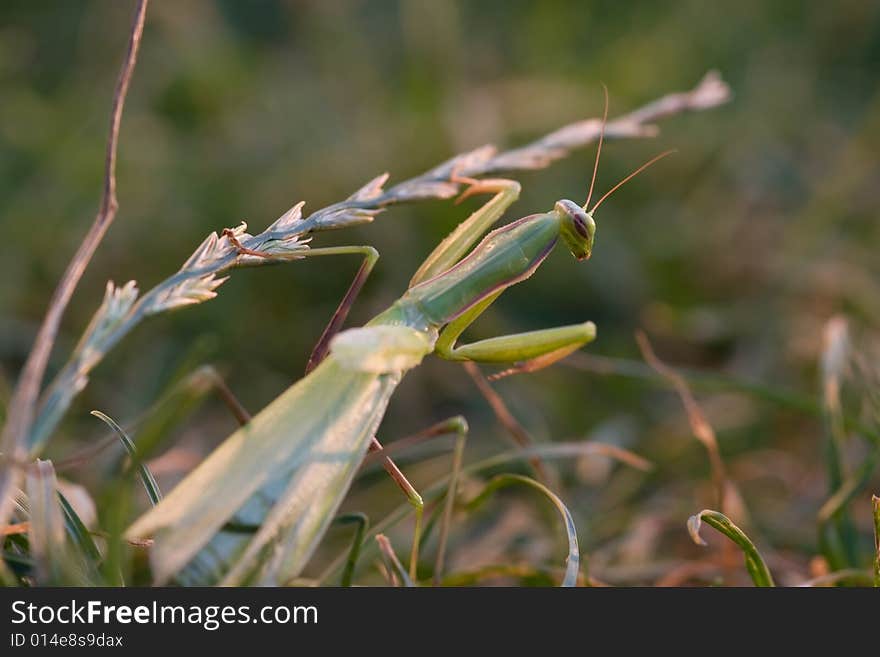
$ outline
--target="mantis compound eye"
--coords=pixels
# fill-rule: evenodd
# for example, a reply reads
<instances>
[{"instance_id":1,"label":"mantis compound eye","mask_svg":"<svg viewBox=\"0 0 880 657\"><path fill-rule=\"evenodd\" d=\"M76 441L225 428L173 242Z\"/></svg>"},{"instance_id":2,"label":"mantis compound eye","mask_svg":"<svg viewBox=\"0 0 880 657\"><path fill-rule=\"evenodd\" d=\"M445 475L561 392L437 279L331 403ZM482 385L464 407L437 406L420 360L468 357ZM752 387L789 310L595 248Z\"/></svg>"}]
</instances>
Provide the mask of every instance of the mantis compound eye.
<instances>
[{"instance_id":1,"label":"mantis compound eye","mask_svg":"<svg viewBox=\"0 0 880 657\"><path fill-rule=\"evenodd\" d=\"M590 237L587 228L585 213L583 217L578 214L574 215L573 218L574 227L579 234L586 239Z\"/></svg>"}]
</instances>

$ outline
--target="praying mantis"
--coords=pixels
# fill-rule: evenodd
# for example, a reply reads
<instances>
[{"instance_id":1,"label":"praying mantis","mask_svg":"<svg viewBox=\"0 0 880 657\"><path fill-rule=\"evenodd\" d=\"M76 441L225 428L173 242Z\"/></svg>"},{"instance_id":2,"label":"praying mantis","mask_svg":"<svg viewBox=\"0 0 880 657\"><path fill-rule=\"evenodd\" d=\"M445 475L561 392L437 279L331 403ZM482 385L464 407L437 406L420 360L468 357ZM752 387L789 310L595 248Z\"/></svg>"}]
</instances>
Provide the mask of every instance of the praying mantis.
<instances>
[{"instance_id":1,"label":"praying mantis","mask_svg":"<svg viewBox=\"0 0 880 657\"><path fill-rule=\"evenodd\" d=\"M616 189L669 152L651 159L614 186L590 208L602 144L600 136L589 193L584 206L570 200L558 200L550 211L527 216L485 234L519 197L520 183L503 178L473 179L452 174L451 181L468 185L461 197L492 193L492 198L457 227L422 263L402 297L362 327L339 331L352 299L379 255L370 247L340 247L366 256L363 267L312 354L307 374L217 447L157 505L135 521L125 534L131 539L154 538L150 559L157 584L173 579L181 584L282 585L300 574L333 519L373 439L391 397L405 373L431 354L447 360L514 365L514 370L532 371L550 365L595 339L596 325L588 322L486 339L468 344L457 344L462 333L508 288L529 278L560 242L579 262L590 258L596 229L593 213ZM242 254L261 256L237 243Z\"/></svg>"}]
</instances>

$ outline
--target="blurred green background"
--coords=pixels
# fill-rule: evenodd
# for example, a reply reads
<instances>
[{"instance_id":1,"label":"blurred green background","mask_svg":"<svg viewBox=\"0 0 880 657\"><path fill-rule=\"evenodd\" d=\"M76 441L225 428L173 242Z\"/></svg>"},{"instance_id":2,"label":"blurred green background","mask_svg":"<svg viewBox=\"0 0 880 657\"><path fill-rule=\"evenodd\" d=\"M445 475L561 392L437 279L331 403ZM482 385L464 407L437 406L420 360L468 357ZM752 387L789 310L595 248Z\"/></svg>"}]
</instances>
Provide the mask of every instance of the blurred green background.
<instances>
[{"instance_id":1,"label":"blurred green background","mask_svg":"<svg viewBox=\"0 0 880 657\"><path fill-rule=\"evenodd\" d=\"M734 102L715 110L665 120L658 139L608 143L599 173L600 192L660 149L679 151L631 183L600 209L594 258L584 265L556 252L530 281L511 290L468 333L477 338L591 319L600 333L588 353L638 359L633 330L644 328L666 361L760 381L819 400L818 360L825 321L839 312L849 317L857 354L875 354L872 333L880 320L880 224L875 210L880 199L880 5L860 0L820 3L750 0L733 3L580 2L254 1L152 2L122 126L118 174L119 215L68 309L51 370L57 370L100 302L106 280L134 280L145 290L175 271L208 232L247 221L256 233L301 199L311 211L342 198L383 170L397 182L481 143L515 146L570 122L602 114L602 81L610 91L612 117L669 92L690 89L708 69L718 69L734 90ZM98 208L110 98L126 43L132 2L3 2L0 9L0 381L8 391L27 353L54 286ZM236 272L214 301L149 320L109 356L70 413L48 454L62 456L104 432L87 411L96 407L123 421L144 411L183 370L212 362L247 407L257 411L301 374L306 357L358 265L343 258ZM626 539L646 533L672 544L664 557L699 554L684 533L684 519L711 502L705 453L691 436L678 401L666 388L637 380L592 374L563 365L496 384L520 420L539 441L599 436L655 459L659 470L650 476L565 467L565 497L576 513L585 548L601 563L626 565ZM749 510L755 534L800 566L815 550L815 511L827 495L821 456L822 422L743 395L700 394ZM399 295L423 257L479 200L458 207L439 201L394 208L364 227L319 235L314 244L370 243L383 255L349 321L361 324ZM381 435L388 441L460 412L472 423L470 452L502 450L508 438L460 366L432 359L407 376L392 404ZM549 209L557 198L583 198L595 152L589 148L542 171L516 175L525 189L509 218ZM218 402L211 401L168 438L179 444L212 445L235 426ZM868 413L877 389L865 384L855 404ZM389 499L375 504L397 504L394 488L376 480ZM868 357L858 376L870 378L877 361ZM867 501L856 519L867 533ZM431 481L414 466L416 481Z\"/></svg>"}]
</instances>

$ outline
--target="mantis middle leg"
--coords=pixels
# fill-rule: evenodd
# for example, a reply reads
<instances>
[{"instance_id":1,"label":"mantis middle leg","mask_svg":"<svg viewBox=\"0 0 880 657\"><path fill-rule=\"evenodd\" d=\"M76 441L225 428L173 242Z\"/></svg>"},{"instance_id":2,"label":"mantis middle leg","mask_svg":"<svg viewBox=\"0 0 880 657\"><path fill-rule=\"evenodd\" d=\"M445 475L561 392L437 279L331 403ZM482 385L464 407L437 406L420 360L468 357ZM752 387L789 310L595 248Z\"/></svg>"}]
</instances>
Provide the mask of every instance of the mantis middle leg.
<instances>
[{"instance_id":1,"label":"mantis middle leg","mask_svg":"<svg viewBox=\"0 0 880 657\"><path fill-rule=\"evenodd\" d=\"M362 263L343 298L339 304L312 351L306 365L305 374L311 372L327 355L331 339L338 333L345 321L352 305L367 279L379 257L379 253L374 247L365 245L313 248L298 254L298 258L354 254L363 256ZM248 248L241 244L231 229L225 229L223 233L240 253L264 258L268 261L285 261L287 257Z\"/></svg>"}]
</instances>

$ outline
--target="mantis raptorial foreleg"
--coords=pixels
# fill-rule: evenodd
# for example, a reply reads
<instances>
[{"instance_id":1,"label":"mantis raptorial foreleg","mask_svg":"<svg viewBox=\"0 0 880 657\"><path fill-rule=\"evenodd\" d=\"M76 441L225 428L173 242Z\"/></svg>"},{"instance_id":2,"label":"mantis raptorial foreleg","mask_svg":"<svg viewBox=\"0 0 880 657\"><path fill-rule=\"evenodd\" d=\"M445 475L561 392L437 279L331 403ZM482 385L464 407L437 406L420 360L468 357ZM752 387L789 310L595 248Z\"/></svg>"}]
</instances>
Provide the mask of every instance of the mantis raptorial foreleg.
<instances>
[{"instance_id":1,"label":"mantis raptorial foreleg","mask_svg":"<svg viewBox=\"0 0 880 657\"><path fill-rule=\"evenodd\" d=\"M494 193L494 197L471 215L468 219L458 225L455 230L443 240L425 260L410 281L410 287L441 273L457 263L492 225L501 217L508 207L518 199L521 189L519 182L506 179L487 179L481 180L457 176L454 172L450 181L469 185L457 202L475 194Z\"/></svg>"},{"instance_id":2,"label":"mantis raptorial foreleg","mask_svg":"<svg viewBox=\"0 0 880 657\"><path fill-rule=\"evenodd\" d=\"M595 325L591 322L534 331L491 338L460 346L455 346L459 337L488 307L501 294L501 289L476 304L447 325L438 338L435 348L437 355L444 359L456 361L471 361L489 363L505 363L543 359L546 366L571 353L594 339L596 332Z\"/></svg>"}]
</instances>

